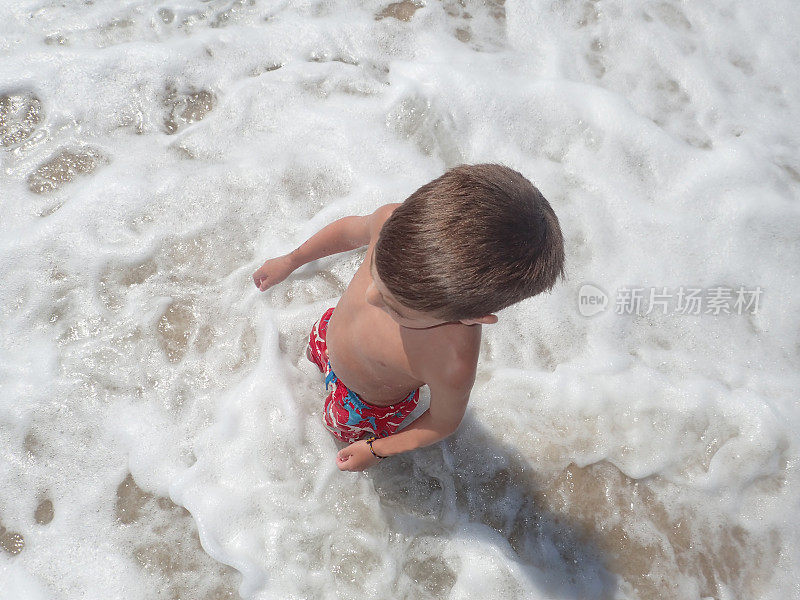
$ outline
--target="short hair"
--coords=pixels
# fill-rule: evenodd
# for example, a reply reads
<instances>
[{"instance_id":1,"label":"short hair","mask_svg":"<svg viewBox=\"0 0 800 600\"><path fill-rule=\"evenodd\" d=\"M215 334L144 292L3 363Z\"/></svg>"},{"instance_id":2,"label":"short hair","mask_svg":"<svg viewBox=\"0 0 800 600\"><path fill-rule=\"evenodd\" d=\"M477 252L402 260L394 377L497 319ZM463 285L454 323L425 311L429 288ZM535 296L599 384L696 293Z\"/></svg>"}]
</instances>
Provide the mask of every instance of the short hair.
<instances>
[{"instance_id":1,"label":"short hair","mask_svg":"<svg viewBox=\"0 0 800 600\"><path fill-rule=\"evenodd\" d=\"M477 318L500 310L524 299L549 290L564 273L563 238L558 219L549 203L532 183L517 171L498 164L460 165L418 189L394 210L381 229L374 252L377 273L391 294L406 307L429 313L446 320Z\"/></svg>"}]
</instances>

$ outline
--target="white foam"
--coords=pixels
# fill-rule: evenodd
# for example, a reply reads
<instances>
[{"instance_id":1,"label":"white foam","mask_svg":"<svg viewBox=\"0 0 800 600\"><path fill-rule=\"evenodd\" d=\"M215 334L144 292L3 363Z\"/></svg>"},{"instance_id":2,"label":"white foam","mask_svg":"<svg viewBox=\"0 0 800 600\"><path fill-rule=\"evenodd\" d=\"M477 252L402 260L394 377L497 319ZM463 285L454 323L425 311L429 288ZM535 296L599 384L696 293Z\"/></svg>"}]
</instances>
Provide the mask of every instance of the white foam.
<instances>
[{"instance_id":1,"label":"white foam","mask_svg":"<svg viewBox=\"0 0 800 600\"><path fill-rule=\"evenodd\" d=\"M389 2L57 2L25 0L0 9L0 146L3 228L0 237L0 441L5 449L0 468L0 569L13 597L195 597L239 591L243 598L484 597L502 594L512 598L798 597L793 575L798 559L798 308L798 142L796 6L788 0L732 6L725 2L445 2L417 6L408 22L380 14ZM320 425L321 381L303 355L308 329L349 283L363 253L318 261L263 295L254 289L249 275L264 258L291 249L327 222L401 199L451 165L486 161L503 162L527 174L550 200L561 220L567 244L568 280L549 294L503 311L499 324L486 328L478 379L465 422L454 438L359 474L340 474L333 463L336 445ZM615 315L613 292L623 286L666 287L761 286L764 295L757 315ZM608 310L589 319L579 315L576 293L587 282L610 294ZM205 553L242 574L213 563L191 540L195 525ZM53 502L52 521L41 516L45 500Z\"/></svg>"}]
</instances>

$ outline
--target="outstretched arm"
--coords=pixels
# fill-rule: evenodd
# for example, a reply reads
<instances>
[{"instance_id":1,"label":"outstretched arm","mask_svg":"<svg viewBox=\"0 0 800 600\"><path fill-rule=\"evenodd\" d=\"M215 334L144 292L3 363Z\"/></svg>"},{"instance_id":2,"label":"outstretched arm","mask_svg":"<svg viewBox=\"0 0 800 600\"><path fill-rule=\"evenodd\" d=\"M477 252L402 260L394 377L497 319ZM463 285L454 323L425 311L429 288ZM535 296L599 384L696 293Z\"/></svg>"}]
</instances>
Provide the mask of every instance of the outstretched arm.
<instances>
[{"instance_id":1,"label":"outstretched arm","mask_svg":"<svg viewBox=\"0 0 800 600\"><path fill-rule=\"evenodd\" d=\"M368 244L370 239L370 224L374 214L366 216L349 216L337 220L322 229L289 254L268 260L253 274L254 283L260 291L264 291L282 281L295 270L304 264L323 257L355 249Z\"/></svg>"}]
</instances>

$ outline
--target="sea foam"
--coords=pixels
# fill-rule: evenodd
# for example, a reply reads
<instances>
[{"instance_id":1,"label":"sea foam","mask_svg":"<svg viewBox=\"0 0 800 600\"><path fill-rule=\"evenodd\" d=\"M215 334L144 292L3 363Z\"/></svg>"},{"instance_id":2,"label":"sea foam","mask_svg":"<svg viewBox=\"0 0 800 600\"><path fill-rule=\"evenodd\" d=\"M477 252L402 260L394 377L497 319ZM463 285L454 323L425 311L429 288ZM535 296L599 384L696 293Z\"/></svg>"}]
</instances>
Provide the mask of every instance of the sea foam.
<instances>
[{"instance_id":1,"label":"sea foam","mask_svg":"<svg viewBox=\"0 0 800 600\"><path fill-rule=\"evenodd\" d=\"M799 224L798 10L794 2L567 1L353 2L21 0L0 8L0 145L2 204L0 315L0 572L8 598L493 598L798 598L795 567L798 563L798 280ZM540 188L558 213L566 239L567 279L551 292L509 308L485 331L477 380L462 427L444 442L384 462L364 474L340 473L333 462L337 446L321 425L322 382L303 354L310 325L341 295L363 257L363 250L315 262L261 295L249 276L264 259L289 250L334 219L398 201L452 165L496 161L520 170ZM672 308L620 315L619 289L675 290L762 289L758 310L679 314ZM606 309L590 318L580 313L579 291L585 283L607 295Z\"/></svg>"}]
</instances>

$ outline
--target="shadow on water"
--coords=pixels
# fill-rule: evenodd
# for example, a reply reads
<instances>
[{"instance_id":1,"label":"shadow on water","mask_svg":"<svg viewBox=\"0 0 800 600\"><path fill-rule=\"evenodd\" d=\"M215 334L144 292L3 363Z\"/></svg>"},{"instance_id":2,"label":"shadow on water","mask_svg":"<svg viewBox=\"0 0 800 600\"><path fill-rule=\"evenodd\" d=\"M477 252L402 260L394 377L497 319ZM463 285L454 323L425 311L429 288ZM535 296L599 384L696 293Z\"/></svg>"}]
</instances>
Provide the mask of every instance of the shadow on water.
<instances>
[{"instance_id":1,"label":"shadow on water","mask_svg":"<svg viewBox=\"0 0 800 600\"><path fill-rule=\"evenodd\" d=\"M450 539L464 529L468 538L477 538L467 544L490 544L511 562L516 562L536 589L548 597L571 598L585 600L611 598L617 589L618 577L611 572L600 549L588 533L583 523L572 522L568 516L550 509L553 503L547 496L552 490L531 465L521 458L515 449L498 441L487 428L468 415L457 432L443 443L391 458L370 471L374 485L388 520L402 536L429 544ZM424 561L419 559L419 549L412 548L403 569L410 579L434 597L445 597L455 584L455 572L441 554L441 548L428 553ZM509 574L502 585L508 597L528 597ZM459 572L465 566L457 565Z\"/></svg>"},{"instance_id":2,"label":"shadow on water","mask_svg":"<svg viewBox=\"0 0 800 600\"><path fill-rule=\"evenodd\" d=\"M412 547L415 539L445 550L452 539L461 537L480 552L504 556L501 562L517 563L532 587L547 597L590 600L624 597L651 600L682 598L760 597L771 585L781 548L781 534L776 528L749 528L706 495L653 476L634 480L607 460L581 467L571 463L561 471L547 475L520 456L519 449L499 441L493 433L468 413L457 432L444 442L387 460L369 473L388 521L409 544L408 557L419 553ZM428 561L410 558L403 569L410 579L433 597L445 597L456 583L455 570L433 550ZM529 598L508 572L503 596ZM453 565L461 574L466 565ZM483 568L480 562L466 568Z\"/></svg>"}]
</instances>

